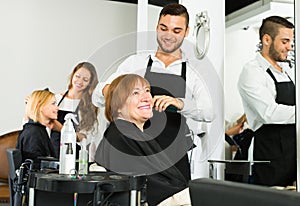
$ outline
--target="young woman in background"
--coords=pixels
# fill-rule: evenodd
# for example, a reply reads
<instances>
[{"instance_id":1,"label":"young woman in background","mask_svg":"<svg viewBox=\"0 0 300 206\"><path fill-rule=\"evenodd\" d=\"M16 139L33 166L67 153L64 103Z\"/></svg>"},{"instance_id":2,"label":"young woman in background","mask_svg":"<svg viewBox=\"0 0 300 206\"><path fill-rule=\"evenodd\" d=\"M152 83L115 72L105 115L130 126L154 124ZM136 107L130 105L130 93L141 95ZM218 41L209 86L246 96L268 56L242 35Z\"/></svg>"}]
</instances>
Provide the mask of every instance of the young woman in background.
<instances>
[{"instance_id":1,"label":"young woman in background","mask_svg":"<svg viewBox=\"0 0 300 206\"><path fill-rule=\"evenodd\" d=\"M58 107L56 103L55 95L47 90L38 90L33 92L28 100L26 107L26 114L28 118L28 123L24 124L22 132L19 135L16 148L21 150L22 158L23 163L27 159L33 159L33 169L40 169L40 162L38 157L55 157L55 153L54 148L49 138L46 128L50 126L57 118L58 111Z\"/></svg>"},{"instance_id":2,"label":"young woman in background","mask_svg":"<svg viewBox=\"0 0 300 206\"><path fill-rule=\"evenodd\" d=\"M98 127L105 127L105 125L101 124L98 119L99 117L99 113L98 108L93 105L91 98L92 93L98 82L97 73L95 67L91 63L87 62L82 62L76 65L71 74L67 92L55 95L57 99L59 108L57 121L55 126L56 130L53 129L51 133L51 141L55 147L56 157L59 157L60 139L61 138L60 131L64 122L64 118L66 114L71 113L76 114L79 125L74 124L78 142L85 138L87 141L87 148L89 152L89 160L91 163L94 159L95 151L101 138L100 132L104 130Z\"/></svg>"}]
</instances>

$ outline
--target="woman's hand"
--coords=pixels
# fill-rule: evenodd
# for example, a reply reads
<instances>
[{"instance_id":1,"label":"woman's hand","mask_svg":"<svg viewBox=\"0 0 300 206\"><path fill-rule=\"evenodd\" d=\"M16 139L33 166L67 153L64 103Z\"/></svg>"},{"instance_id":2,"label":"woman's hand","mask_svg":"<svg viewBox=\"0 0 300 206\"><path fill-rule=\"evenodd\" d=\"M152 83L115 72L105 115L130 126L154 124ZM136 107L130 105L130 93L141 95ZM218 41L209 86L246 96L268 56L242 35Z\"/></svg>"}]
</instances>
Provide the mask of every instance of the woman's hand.
<instances>
[{"instance_id":1,"label":"woman's hand","mask_svg":"<svg viewBox=\"0 0 300 206\"><path fill-rule=\"evenodd\" d=\"M233 135L239 134L243 131L244 123L244 122L240 123L239 123L235 125L228 129L225 133L230 136Z\"/></svg>"},{"instance_id":2,"label":"woman's hand","mask_svg":"<svg viewBox=\"0 0 300 206\"><path fill-rule=\"evenodd\" d=\"M30 96L31 95L27 96L26 96L24 100L25 105L29 102Z\"/></svg>"},{"instance_id":3,"label":"woman's hand","mask_svg":"<svg viewBox=\"0 0 300 206\"><path fill-rule=\"evenodd\" d=\"M81 139L87 138L85 134L78 132L76 132L76 141L79 142L83 140Z\"/></svg>"}]
</instances>

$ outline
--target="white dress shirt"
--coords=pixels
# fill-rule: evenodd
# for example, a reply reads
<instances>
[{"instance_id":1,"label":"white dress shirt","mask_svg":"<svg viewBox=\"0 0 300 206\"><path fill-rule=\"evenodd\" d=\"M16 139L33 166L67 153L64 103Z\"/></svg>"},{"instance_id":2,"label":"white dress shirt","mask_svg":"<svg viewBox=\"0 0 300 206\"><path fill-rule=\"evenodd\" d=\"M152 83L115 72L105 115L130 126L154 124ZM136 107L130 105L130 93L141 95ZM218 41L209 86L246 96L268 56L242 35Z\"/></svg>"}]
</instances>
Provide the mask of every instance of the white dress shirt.
<instances>
[{"instance_id":1,"label":"white dress shirt","mask_svg":"<svg viewBox=\"0 0 300 206\"><path fill-rule=\"evenodd\" d=\"M187 118L191 120L187 122L211 122L214 116L213 111L211 99L208 89L205 84L200 74L196 70L196 69L190 66L187 59L186 59L183 54L183 58L172 63L166 67L164 63L157 58L153 52L151 55L153 62L151 69L151 72L166 73L170 74L181 75L182 62L185 61L187 62L186 76L186 91L185 98L181 98L184 103L184 108L179 112ZM102 92L102 90L106 84L110 84L112 80L121 75L129 73L134 73L144 77L146 70L149 58L149 52L145 52L130 56L123 62L119 66L116 72L111 75L105 82L100 82L97 86L93 93L92 99L94 104L97 106L104 106L105 101ZM193 123L192 125L189 124L190 128L194 131L195 134L202 132L202 128L196 128L202 126L194 126L198 124Z\"/></svg>"},{"instance_id":2,"label":"white dress shirt","mask_svg":"<svg viewBox=\"0 0 300 206\"><path fill-rule=\"evenodd\" d=\"M274 81L271 77L266 71L269 68L275 77L278 82L284 82L293 81L294 77L293 73L287 63L279 62L277 63L283 68L282 72L276 70L259 52L255 59L247 63L244 67L240 75L238 83L238 89L240 93L247 118L250 128L255 131L259 128L264 124L290 124L295 123L295 106L290 106L276 103L276 90Z\"/></svg>"}]
</instances>

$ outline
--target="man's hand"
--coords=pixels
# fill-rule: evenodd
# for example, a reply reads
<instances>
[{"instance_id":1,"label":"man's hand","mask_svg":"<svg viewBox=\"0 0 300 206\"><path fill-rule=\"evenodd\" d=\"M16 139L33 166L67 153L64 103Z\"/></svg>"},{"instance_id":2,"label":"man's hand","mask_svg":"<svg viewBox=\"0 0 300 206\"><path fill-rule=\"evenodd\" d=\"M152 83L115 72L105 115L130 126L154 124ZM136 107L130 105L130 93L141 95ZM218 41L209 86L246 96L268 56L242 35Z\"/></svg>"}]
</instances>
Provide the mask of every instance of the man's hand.
<instances>
[{"instance_id":1,"label":"man's hand","mask_svg":"<svg viewBox=\"0 0 300 206\"><path fill-rule=\"evenodd\" d=\"M175 106L178 110L182 110L184 106L184 104L182 100L180 99L169 96L163 95L157 95L153 97L154 107L157 111L161 112L166 110L167 107L171 105Z\"/></svg>"}]
</instances>

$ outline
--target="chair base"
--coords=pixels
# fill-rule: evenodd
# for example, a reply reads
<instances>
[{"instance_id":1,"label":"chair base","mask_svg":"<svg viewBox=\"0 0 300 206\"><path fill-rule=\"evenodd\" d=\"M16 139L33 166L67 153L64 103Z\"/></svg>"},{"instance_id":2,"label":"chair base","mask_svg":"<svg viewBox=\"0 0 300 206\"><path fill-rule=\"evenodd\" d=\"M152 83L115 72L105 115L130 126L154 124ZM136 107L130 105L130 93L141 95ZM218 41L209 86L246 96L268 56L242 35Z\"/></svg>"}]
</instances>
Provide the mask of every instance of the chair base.
<instances>
[{"instance_id":1,"label":"chair base","mask_svg":"<svg viewBox=\"0 0 300 206\"><path fill-rule=\"evenodd\" d=\"M7 185L0 185L0 203L9 203L10 201L9 186Z\"/></svg>"}]
</instances>

